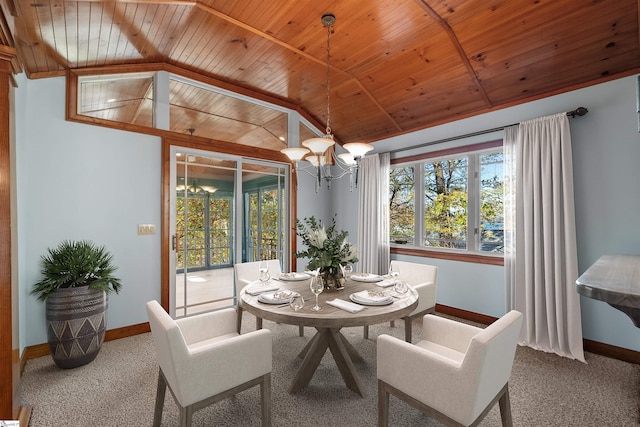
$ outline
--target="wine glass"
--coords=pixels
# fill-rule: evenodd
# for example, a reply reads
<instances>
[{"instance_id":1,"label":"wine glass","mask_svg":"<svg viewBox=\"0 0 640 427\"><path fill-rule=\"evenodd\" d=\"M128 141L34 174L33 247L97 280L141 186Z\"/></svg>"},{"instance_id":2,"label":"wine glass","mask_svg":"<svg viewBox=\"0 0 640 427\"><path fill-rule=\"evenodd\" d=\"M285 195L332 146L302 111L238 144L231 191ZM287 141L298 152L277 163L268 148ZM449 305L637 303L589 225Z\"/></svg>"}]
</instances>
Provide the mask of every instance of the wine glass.
<instances>
[{"instance_id":1,"label":"wine glass","mask_svg":"<svg viewBox=\"0 0 640 427\"><path fill-rule=\"evenodd\" d=\"M403 296L407 293L409 289L407 283L403 281L396 281L394 285L394 290L398 295Z\"/></svg>"},{"instance_id":2,"label":"wine glass","mask_svg":"<svg viewBox=\"0 0 640 427\"><path fill-rule=\"evenodd\" d=\"M295 295L292 299L290 303L290 306L293 311L297 311L301 310L304 306L305 300L304 302L304 298L300 295Z\"/></svg>"},{"instance_id":3,"label":"wine glass","mask_svg":"<svg viewBox=\"0 0 640 427\"><path fill-rule=\"evenodd\" d=\"M318 274L312 275L310 283L310 288L311 292L315 295L315 306L311 310L318 311L323 310L318 304L318 297L320 293L322 293L324 286L322 279L322 277Z\"/></svg>"},{"instance_id":4,"label":"wine glass","mask_svg":"<svg viewBox=\"0 0 640 427\"><path fill-rule=\"evenodd\" d=\"M398 264L391 263L390 265L388 274L393 280L394 286L397 282L397 278L398 278L400 273Z\"/></svg>"},{"instance_id":5,"label":"wine glass","mask_svg":"<svg viewBox=\"0 0 640 427\"><path fill-rule=\"evenodd\" d=\"M260 282L264 285L269 281L270 277L269 272L269 268L268 264L265 260L261 260L259 264L259 274L258 278Z\"/></svg>"},{"instance_id":6,"label":"wine glass","mask_svg":"<svg viewBox=\"0 0 640 427\"><path fill-rule=\"evenodd\" d=\"M351 264L347 264L343 266L341 264L343 275L346 278L348 278L350 274L351 274L353 270Z\"/></svg>"}]
</instances>

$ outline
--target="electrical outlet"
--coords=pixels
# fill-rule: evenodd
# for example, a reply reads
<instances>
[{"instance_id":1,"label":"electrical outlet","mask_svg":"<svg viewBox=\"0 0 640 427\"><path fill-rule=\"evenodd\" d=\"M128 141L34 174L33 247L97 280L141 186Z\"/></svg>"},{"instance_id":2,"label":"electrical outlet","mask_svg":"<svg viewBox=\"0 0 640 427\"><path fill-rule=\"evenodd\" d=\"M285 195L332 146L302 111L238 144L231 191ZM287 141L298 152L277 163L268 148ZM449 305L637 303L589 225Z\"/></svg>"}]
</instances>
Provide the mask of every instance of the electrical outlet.
<instances>
[{"instance_id":1,"label":"electrical outlet","mask_svg":"<svg viewBox=\"0 0 640 427\"><path fill-rule=\"evenodd\" d=\"M156 228L155 224L138 224L138 235L151 235L155 234L155 228Z\"/></svg>"}]
</instances>

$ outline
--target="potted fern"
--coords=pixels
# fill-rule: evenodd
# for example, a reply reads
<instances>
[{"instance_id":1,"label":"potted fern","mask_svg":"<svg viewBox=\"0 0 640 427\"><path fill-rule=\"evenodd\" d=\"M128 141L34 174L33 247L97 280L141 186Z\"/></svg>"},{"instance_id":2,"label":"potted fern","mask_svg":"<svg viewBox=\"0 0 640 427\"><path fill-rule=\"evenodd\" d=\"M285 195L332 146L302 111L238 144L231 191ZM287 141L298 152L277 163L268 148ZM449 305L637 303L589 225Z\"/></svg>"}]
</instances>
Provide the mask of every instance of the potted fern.
<instances>
[{"instance_id":1,"label":"potted fern","mask_svg":"<svg viewBox=\"0 0 640 427\"><path fill-rule=\"evenodd\" d=\"M49 248L47 254L41 257L41 273L44 277L33 286L31 293L46 303L47 336L52 358L59 367L67 369L84 365L95 359L103 343L106 330L108 299L108 294L112 292L119 293L121 286L120 280L112 275L117 268L112 262L112 255L102 246L98 246L90 241L73 241L65 240L55 248Z\"/></svg>"}]
</instances>

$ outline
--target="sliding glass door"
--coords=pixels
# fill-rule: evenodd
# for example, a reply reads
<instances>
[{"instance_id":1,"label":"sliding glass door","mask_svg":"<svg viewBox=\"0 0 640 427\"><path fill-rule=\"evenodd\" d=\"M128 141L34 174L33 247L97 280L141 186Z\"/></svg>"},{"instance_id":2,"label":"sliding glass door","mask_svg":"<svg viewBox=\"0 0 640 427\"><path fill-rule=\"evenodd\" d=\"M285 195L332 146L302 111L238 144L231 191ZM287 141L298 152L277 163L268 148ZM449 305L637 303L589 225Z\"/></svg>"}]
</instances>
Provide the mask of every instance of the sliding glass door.
<instances>
[{"instance_id":1,"label":"sliding glass door","mask_svg":"<svg viewBox=\"0 0 640 427\"><path fill-rule=\"evenodd\" d=\"M243 255L242 262L273 259L284 260L283 251L285 239L285 213L288 202L285 196L284 171L281 167L269 167L253 164L243 164L243 171Z\"/></svg>"},{"instance_id":2,"label":"sliding glass door","mask_svg":"<svg viewBox=\"0 0 640 427\"><path fill-rule=\"evenodd\" d=\"M172 146L171 182L175 183L175 193L171 199L170 233L171 237L170 268L175 274L171 276L170 293L170 307L174 317L183 317L202 312L235 305L235 293L233 267L234 263L265 259L287 259L283 254L288 253L288 201L286 197L288 185L286 165L181 148Z\"/></svg>"}]
</instances>

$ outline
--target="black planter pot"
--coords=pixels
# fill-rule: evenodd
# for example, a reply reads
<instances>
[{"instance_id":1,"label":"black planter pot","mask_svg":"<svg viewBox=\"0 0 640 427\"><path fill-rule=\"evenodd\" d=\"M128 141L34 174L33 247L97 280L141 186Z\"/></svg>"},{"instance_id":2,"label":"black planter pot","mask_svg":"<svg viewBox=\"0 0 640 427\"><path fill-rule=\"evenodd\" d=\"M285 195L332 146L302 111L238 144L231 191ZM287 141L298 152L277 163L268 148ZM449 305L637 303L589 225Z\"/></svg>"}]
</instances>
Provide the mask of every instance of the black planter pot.
<instances>
[{"instance_id":1,"label":"black planter pot","mask_svg":"<svg viewBox=\"0 0 640 427\"><path fill-rule=\"evenodd\" d=\"M82 287L58 289L46 299L46 307L47 335L52 358L60 368L69 369L84 365L95 359L103 343L106 329L107 318L108 296L103 290L90 289L87 285Z\"/></svg>"}]
</instances>

